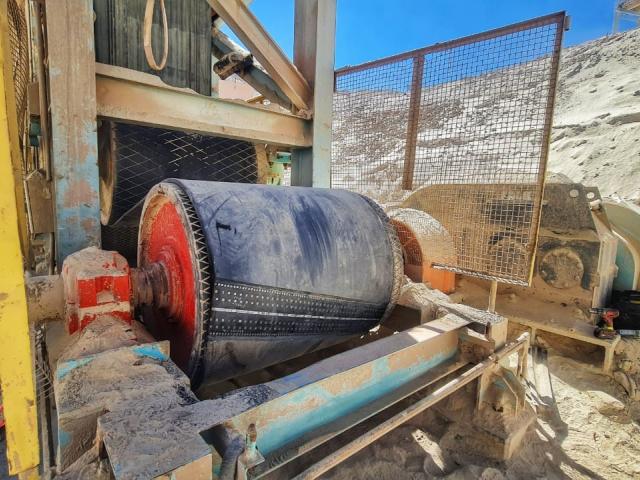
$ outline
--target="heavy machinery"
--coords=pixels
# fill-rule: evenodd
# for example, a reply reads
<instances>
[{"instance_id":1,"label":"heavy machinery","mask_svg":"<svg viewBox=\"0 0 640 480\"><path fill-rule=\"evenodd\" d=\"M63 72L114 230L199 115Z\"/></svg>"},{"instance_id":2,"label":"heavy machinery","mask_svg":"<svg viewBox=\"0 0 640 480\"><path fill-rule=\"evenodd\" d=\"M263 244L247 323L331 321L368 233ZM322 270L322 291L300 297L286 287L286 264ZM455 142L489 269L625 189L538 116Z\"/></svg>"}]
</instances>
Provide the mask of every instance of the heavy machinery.
<instances>
[{"instance_id":1,"label":"heavy machinery","mask_svg":"<svg viewBox=\"0 0 640 480\"><path fill-rule=\"evenodd\" d=\"M404 276L401 247L387 215L368 197L330 187L335 11L335 0L295 0L295 57L291 63L241 0L141 1L62 0L55 2L3 0L1 14L0 177L0 237L6 258L0 281L0 369L10 473L26 478L256 478L270 474L282 477L316 478L405 421L474 381L475 409L514 416L507 429L499 422L473 424L491 438L483 453L498 459L510 458L535 416L525 402L521 380L526 371L527 333L507 343L507 322L503 316L458 304L428 291L419 306L396 308ZM213 70L223 77L235 72L255 88L270 105L217 98ZM264 152L291 152L293 187L266 186ZM251 51L249 56L220 31L225 22ZM561 32L563 15L552 18L552 30ZM504 32L518 32L530 26L515 25ZM554 38L556 60L562 36ZM506 360L516 354L515 368Z\"/></svg>"}]
</instances>

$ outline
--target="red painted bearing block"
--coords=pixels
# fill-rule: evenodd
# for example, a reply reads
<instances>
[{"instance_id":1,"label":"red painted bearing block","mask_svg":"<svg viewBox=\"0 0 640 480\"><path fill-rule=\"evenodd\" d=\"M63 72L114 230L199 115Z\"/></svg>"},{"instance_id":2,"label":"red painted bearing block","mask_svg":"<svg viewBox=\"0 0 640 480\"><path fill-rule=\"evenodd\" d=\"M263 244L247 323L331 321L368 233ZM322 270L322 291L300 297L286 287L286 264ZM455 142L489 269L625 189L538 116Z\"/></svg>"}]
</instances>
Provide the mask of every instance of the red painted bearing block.
<instances>
[{"instance_id":1,"label":"red painted bearing block","mask_svg":"<svg viewBox=\"0 0 640 480\"><path fill-rule=\"evenodd\" d=\"M70 334L81 330L100 315L112 315L130 324L133 320L131 299L132 293L129 266L125 258L117 252L103 250L93 247L89 247L68 256L63 263L62 274L65 296L65 316L67 329Z\"/></svg>"}]
</instances>

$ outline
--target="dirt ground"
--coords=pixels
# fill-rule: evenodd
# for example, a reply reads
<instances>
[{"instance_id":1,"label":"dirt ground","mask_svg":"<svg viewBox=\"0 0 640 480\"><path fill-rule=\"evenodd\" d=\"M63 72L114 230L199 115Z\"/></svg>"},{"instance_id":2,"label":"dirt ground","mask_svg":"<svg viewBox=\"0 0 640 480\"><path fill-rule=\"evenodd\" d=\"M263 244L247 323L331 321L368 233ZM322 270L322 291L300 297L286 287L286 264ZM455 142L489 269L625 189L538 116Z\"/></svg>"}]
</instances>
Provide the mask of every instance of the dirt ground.
<instances>
[{"instance_id":1,"label":"dirt ground","mask_svg":"<svg viewBox=\"0 0 640 480\"><path fill-rule=\"evenodd\" d=\"M447 436L452 427L430 410L409 424L395 430L324 477L334 480L354 479L409 480L444 478L449 480L554 479L625 479L640 478L640 404L629 401L623 389L609 377L598 373L596 367L549 352L549 368L558 411L540 415L525 439L523 449L512 459L504 463L483 460L468 452L457 452L447 449Z\"/></svg>"}]
</instances>

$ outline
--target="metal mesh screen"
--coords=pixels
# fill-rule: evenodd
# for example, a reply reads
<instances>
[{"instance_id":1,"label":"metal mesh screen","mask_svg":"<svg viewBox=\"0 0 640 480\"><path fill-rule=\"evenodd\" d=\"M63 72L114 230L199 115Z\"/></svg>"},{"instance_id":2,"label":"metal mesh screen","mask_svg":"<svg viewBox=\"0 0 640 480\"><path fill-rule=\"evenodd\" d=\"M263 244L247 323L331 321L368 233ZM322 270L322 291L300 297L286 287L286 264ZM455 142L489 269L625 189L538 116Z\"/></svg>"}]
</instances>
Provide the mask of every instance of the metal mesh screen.
<instances>
[{"instance_id":1,"label":"metal mesh screen","mask_svg":"<svg viewBox=\"0 0 640 480\"><path fill-rule=\"evenodd\" d=\"M105 122L99 129L99 154L103 177L109 166L114 173L108 181L112 190L110 223L115 222L140 202L154 185L167 178L175 178L250 183L258 183L259 170L257 150L253 143L219 137L206 136L178 131L133 125Z\"/></svg>"},{"instance_id":2,"label":"metal mesh screen","mask_svg":"<svg viewBox=\"0 0 640 480\"><path fill-rule=\"evenodd\" d=\"M102 247L109 250L117 250L125 256L131 265L136 265L139 216L143 200L150 189L158 183L168 178L173 178L245 183L265 183L268 166L265 146L244 141L143 126L103 121L98 129L102 233Z\"/></svg>"},{"instance_id":3,"label":"metal mesh screen","mask_svg":"<svg viewBox=\"0 0 640 480\"><path fill-rule=\"evenodd\" d=\"M366 64L336 71L336 89L334 97L334 139L332 165L332 187L359 191L386 205L392 204L425 212L442 224L449 234L455 255L429 258L436 267L516 284L528 284L536 239L565 15L561 13L391 57Z\"/></svg>"},{"instance_id":4,"label":"metal mesh screen","mask_svg":"<svg viewBox=\"0 0 640 480\"><path fill-rule=\"evenodd\" d=\"M18 121L19 135L22 140L26 123L27 101L27 92L29 80L29 66L28 43L27 26L24 13L20 8L15 0L8 0L7 5L9 24L9 36L11 55L13 78L15 92L16 110Z\"/></svg>"}]
</instances>

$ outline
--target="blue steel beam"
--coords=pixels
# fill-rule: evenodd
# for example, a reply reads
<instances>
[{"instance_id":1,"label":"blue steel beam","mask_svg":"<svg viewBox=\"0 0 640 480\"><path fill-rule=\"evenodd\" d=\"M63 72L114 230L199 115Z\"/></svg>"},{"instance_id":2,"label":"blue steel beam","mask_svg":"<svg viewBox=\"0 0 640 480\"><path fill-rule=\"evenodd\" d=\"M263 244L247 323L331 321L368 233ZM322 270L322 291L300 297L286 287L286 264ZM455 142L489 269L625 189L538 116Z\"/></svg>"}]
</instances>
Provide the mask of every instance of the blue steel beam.
<instances>
[{"instance_id":1,"label":"blue steel beam","mask_svg":"<svg viewBox=\"0 0 640 480\"><path fill-rule=\"evenodd\" d=\"M467 362L457 362L458 346L458 329L469 323L453 315L448 315L443 318L329 358L289 376L268 383L269 390L281 393L278 397L239 414L225 421L223 426L244 435L253 425L257 431L256 448L267 460L256 467L251 477L259 476L310 450L447 374L463 366ZM220 467L214 454L214 472Z\"/></svg>"},{"instance_id":2,"label":"blue steel beam","mask_svg":"<svg viewBox=\"0 0 640 480\"><path fill-rule=\"evenodd\" d=\"M99 176L97 160L97 138L94 35L93 28L93 0L59 0L54 3L48 2L46 11L49 72L51 100L51 144L55 189L56 227L56 255L58 267L67 255L89 246L100 246L99 195Z\"/></svg>"}]
</instances>

